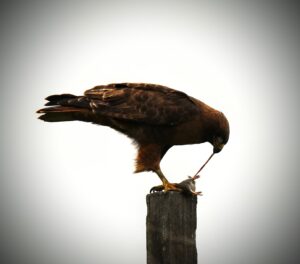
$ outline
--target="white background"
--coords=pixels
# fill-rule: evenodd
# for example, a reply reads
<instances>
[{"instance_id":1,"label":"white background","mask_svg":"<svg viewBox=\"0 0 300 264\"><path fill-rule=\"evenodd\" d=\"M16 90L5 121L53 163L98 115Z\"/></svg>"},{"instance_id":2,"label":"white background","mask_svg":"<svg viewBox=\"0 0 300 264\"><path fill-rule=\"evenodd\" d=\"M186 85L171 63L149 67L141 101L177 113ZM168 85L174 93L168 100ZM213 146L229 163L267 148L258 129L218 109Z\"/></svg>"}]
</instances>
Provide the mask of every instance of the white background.
<instances>
[{"instance_id":1,"label":"white background","mask_svg":"<svg viewBox=\"0 0 300 264\"><path fill-rule=\"evenodd\" d=\"M299 40L295 7L275 1L268 5L263 1L185 1L180 2L132 1L77 1L19 2L10 1L1 8L1 188L2 242L3 254L14 263L64 264L101 263L146 263L145 223L146 213L145 197L151 187L160 183L158 177L151 173L133 174L135 149L128 138L108 128L79 122L59 123L47 123L37 120L36 110L44 104L43 98L51 94L66 93L80 94L96 85L118 82L152 82L181 90L223 112L228 117L231 128L230 140L222 152L214 157L203 171L196 188L205 194L198 199L197 245L199 263L216 264L297 263L299 235L299 161L297 150L299 146L299 91ZM162 169L171 182L180 181L196 172L211 153L213 147L207 144L171 148L161 163Z\"/></svg>"}]
</instances>

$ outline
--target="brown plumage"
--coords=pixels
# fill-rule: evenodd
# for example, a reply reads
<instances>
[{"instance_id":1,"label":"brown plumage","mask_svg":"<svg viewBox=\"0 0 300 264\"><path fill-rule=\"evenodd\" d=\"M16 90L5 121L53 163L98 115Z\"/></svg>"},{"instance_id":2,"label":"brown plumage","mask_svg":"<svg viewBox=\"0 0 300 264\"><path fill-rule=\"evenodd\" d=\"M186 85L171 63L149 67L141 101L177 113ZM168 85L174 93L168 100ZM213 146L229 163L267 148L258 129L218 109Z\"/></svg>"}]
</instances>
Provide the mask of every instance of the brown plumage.
<instances>
[{"instance_id":1,"label":"brown plumage","mask_svg":"<svg viewBox=\"0 0 300 264\"><path fill-rule=\"evenodd\" d=\"M98 86L86 91L83 96L76 96L69 94L53 95L46 98L48 107L38 110L37 113L42 113L40 119L48 122L71 121L78 120L108 126L124 134L133 139L138 148L138 152L136 160L136 168L135 172L150 171L155 171L163 183L164 190L180 190L173 184L169 183L160 170L160 162L163 157L170 148L175 145L196 144L198 143L209 142L213 145L213 152L218 153L227 142L229 137L229 125L225 115L202 102L179 91L164 86L151 84L139 83L118 83L113 84Z\"/></svg>"}]
</instances>

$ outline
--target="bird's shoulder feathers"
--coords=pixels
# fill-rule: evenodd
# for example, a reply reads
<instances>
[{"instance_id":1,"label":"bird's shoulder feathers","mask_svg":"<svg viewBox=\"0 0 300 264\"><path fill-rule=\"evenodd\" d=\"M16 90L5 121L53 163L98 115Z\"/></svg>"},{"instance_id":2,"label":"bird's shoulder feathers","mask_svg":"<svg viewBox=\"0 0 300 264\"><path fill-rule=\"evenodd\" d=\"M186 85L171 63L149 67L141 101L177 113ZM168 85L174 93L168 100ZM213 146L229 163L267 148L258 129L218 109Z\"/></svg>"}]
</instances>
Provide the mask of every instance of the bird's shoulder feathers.
<instances>
[{"instance_id":1,"label":"bird's shoulder feathers","mask_svg":"<svg viewBox=\"0 0 300 264\"><path fill-rule=\"evenodd\" d=\"M197 106L189 96L182 92L160 85L140 83L118 83L106 85L97 86L85 92L85 96L91 100L90 104L92 108L93 112L115 118L137 122L142 122L154 125L174 125L189 119L195 114L199 112L199 110Z\"/></svg>"}]
</instances>

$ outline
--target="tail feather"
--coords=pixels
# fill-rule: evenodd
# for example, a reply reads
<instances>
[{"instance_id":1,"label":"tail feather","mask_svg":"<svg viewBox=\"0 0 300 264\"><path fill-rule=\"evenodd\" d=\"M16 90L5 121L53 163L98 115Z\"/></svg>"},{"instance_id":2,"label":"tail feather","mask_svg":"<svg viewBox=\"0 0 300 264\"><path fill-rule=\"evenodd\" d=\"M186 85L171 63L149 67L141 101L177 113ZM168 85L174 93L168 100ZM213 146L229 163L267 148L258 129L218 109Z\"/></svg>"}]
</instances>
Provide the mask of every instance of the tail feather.
<instances>
[{"instance_id":1,"label":"tail feather","mask_svg":"<svg viewBox=\"0 0 300 264\"><path fill-rule=\"evenodd\" d=\"M83 110L82 108L71 107L65 106L53 106L55 107L51 107L43 108L38 110L37 113L52 113L56 112L54 113L71 112L79 112Z\"/></svg>"},{"instance_id":2,"label":"tail feather","mask_svg":"<svg viewBox=\"0 0 300 264\"><path fill-rule=\"evenodd\" d=\"M43 114L37 118L41 120L48 122L53 122L74 121L81 121L94 123L104 125L108 125L109 123L107 118L105 117L100 116L92 114L88 109L69 107L58 106L56 107L51 107L38 110L37 112Z\"/></svg>"},{"instance_id":3,"label":"tail feather","mask_svg":"<svg viewBox=\"0 0 300 264\"><path fill-rule=\"evenodd\" d=\"M73 98L78 97L72 94L61 94L59 95L51 95L45 98L45 100L49 101L53 101L55 100L55 101L68 98L71 99L69 98Z\"/></svg>"},{"instance_id":4,"label":"tail feather","mask_svg":"<svg viewBox=\"0 0 300 264\"><path fill-rule=\"evenodd\" d=\"M53 106L55 107L50 107L41 109L36 112L44 115L39 116L39 120L40 119L47 122L53 122L72 121L79 120L83 119L86 115L88 111L86 109L73 107L63 106Z\"/></svg>"},{"instance_id":5,"label":"tail feather","mask_svg":"<svg viewBox=\"0 0 300 264\"><path fill-rule=\"evenodd\" d=\"M81 96L77 96L70 94L63 94L59 95L51 95L45 98L48 102L44 105L49 107L43 108L38 110L37 113L45 115L40 116L39 119L46 121L52 122L67 121L77 120L83 116L85 116L88 111L89 102L86 97Z\"/></svg>"},{"instance_id":6,"label":"tail feather","mask_svg":"<svg viewBox=\"0 0 300 264\"><path fill-rule=\"evenodd\" d=\"M50 107L42 108L37 111L38 114L42 114L39 119L49 122L74 121L76 120L90 122L94 122L95 118L97 119L96 122L102 122L102 119L93 116L91 113L90 99L84 96L77 96L70 94L63 94L59 95L52 95L47 97L46 99L48 102L44 105Z\"/></svg>"},{"instance_id":7,"label":"tail feather","mask_svg":"<svg viewBox=\"0 0 300 264\"><path fill-rule=\"evenodd\" d=\"M49 101L44 105L48 106L55 105L59 105L64 102L70 99L73 99L77 97L77 96L70 94L63 94L59 95L52 95L45 98L45 100Z\"/></svg>"},{"instance_id":8,"label":"tail feather","mask_svg":"<svg viewBox=\"0 0 300 264\"><path fill-rule=\"evenodd\" d=\"M38 117L41 120L48 122L57 122L70 121L74 121L78 120L74 118L74 114L69 112L64 113L60 113L51 112L47 113L46 113Z\"/></svg>"}]
</instances>

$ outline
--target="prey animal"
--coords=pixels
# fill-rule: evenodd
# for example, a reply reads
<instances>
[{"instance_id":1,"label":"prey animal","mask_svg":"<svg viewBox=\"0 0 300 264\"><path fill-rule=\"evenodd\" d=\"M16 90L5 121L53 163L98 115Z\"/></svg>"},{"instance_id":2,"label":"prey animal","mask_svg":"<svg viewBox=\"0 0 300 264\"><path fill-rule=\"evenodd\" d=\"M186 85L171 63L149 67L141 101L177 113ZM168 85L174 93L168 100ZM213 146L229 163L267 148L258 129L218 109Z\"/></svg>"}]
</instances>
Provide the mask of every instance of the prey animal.
<instances>
[{"instance_id":1,"label":"prey animal","mask_svg":"<svg viewBox=\"0 0 300 264\"><path fill-rule=\"evenodd\" d=\"M176 145L197 144L207 142L211 143L213 147L213 152L209 159L216 153L219 153L228 141L230 129L228 121L223 113L188 95L183 92L160 85L144 83L115 83L97 86L84 92L84 95L78 96L70 94L52 95L47 97L46 107L37 111L40 115L39 119L49 122L74 121L82 121L110 127L126 135L134 141L138 150L136 161L135 172L152 171L156 173L162 182L162 185L156 186L151 190L174 191L185 191L190 189L194 195L198 194L193 186L186 188L190 185L170 183L161 171L160 162L169 149ZM204 166L203 165L192 179L194 182L198 173Z\"/></svg>"}]
</instances>

